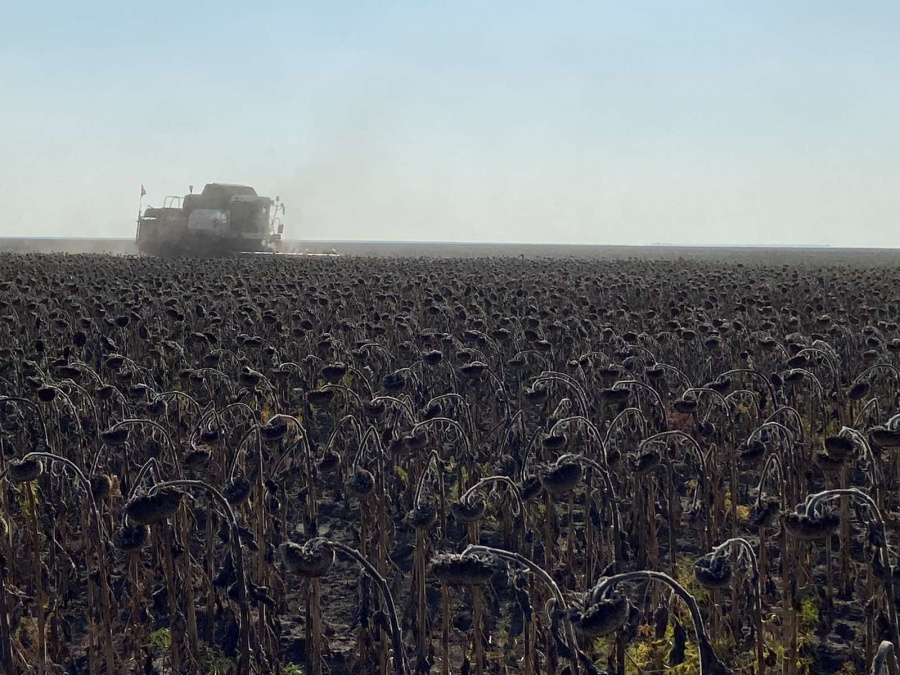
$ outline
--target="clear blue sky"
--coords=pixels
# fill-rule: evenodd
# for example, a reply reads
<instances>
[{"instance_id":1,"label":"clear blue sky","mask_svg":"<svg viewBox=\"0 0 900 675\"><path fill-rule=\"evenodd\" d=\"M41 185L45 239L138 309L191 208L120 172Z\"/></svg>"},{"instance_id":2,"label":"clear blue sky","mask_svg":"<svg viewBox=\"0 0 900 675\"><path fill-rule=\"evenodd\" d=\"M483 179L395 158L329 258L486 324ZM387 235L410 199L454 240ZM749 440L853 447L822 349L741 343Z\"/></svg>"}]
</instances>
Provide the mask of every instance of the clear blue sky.
<instances>
[{"instance_id":1,"label":"clear blue sky","mask_svg":"<svg viewBox=\"0 0 900 675\"><path fill-rule=\"evenodd\" d=\"M132 236L142 182L152 203L210 181L246 183L286 201L288 235L296 238L607 243L900 245L900 2L827 2L452 2L26 2L6 0L0 30L0 236Z\"/></svg>"}]
</instances>

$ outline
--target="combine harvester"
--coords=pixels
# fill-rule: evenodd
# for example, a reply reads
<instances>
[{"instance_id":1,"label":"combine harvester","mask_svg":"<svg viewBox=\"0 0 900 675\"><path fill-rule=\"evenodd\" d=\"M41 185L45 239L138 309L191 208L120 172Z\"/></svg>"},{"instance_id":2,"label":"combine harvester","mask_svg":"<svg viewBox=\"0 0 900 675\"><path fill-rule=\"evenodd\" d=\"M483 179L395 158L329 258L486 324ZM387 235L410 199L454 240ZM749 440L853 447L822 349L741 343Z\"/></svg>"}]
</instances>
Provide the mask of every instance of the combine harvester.
<instances>
[{"instance_id":1,"label":"combine harvester","mask_svg":"<svg viewBox=\"0 0 900 675\"><path fill-rule=\"evenodd\" d=\"M253 187L233 184L212 183L206 185L200 194L193 194L193 189L183 198L175 196L166 197L162 208L147 207L139 217L136 238L137 247L141 253L158 256L181 256L216 257L246 254L263 254L286 253L282 240L284 225L279 215L284 215L284 203L277 197L273 199L258 195ZM336 251L326 254L306 254L336 256Z\"/></svg>"}]
</instances>

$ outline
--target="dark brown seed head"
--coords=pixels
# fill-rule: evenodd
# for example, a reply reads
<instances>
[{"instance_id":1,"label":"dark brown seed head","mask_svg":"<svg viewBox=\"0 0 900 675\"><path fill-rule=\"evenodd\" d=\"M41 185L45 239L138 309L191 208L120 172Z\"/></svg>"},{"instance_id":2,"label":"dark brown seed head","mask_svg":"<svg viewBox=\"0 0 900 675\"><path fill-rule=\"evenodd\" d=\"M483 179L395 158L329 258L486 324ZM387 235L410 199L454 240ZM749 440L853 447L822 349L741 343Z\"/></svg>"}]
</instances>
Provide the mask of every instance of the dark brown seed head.
<instances>
[{"instance_id":1,"label":"dark brown seed head","mask_svg":"<svg viewBox=\"0 0 900 675\"><path fill-rule=\"evenodd\" d=\"M757 343L763 350L767 351L771 351L776 348L778 343L771 337L766 336L758 339Z\"/></svg>"},{"instance_id":2,"label":"dark brown seed head","mask_svg":"<svg viewBox=\"0 0 900 675\"><path fill-rule=\"evenodd\" d=\"M432 350L427 352L422 355L422 359L425 364L431 366L436 366L442 361L443 357L443 353L437 350Z\"/></svg>"},{"instance_id":3,"label":"dark brown seed head","mask_svg":"<svg viewBox=\"0 0 900 675\"><path fill-rule=\"evenodd\" d=\"M900 430L891 429L885 426L876 426L870 430L870 438L875 445L885 448L893 448L900 447Z\"/></svg>"},{"instance_id":4,"label":"dark brown seed head","mask_svg":"<svg viewBox=\"0 0 900 675\"><path fill-rule=\"evenodd\" d=\"M208 465L211 458L211 453L209 448L202 446L198 446L192 448L183 455L182 460L182 466L186 469L192 469L194 470L202 468Z\"/></svg>"},{"instance_id":5,"label":"dark brown seed head","mask_svg":"<svg viewBox=\"0 0 900 675\"><path fill-rule=\"evenodd\" d=\"M721 377L707 384L707 387L723 396L727 396L732 388L733 382L730 377Z\"/></svg>"},{"instance_id":6,"label":"dark brown seed head","mask_svg":"<svg viewBox=\"0 0 900 675\"><path fill-rule=\"evenodd\" d=\"M332 384L338 383L346 374L348 372L348 368L346 364L342 362L336 362L323 366L320 372L323 379Z\"/></svg>"},{"instance_id":7,"label":"dark brown seed head","mask_svg":"<svg viewBox=\"0 0 900 675\"><path fill-rule=\"evenodd\" d=\"M143 401L146 397L152 393L148 385L141 383L137 383L127 389L127 394L132 400L139 401ZM126 371L130 374L132 371Z\"/></svg>"},{"instance_id":8,"label":"dark brown seed head","mask_svg":"<svg viewBox=\"0 0 900 675\"><path fill-rule=\"evenodd\" d=\"M474 522L480 520L483 516L485 511L486 505L484 500L476 495L464 501L458 501L451 504L451 512L457 521L465 523Z\"/></svg>"},{"instance_id":9,"label":"dark brown seed head","mask_svg":"<svg viewBox=\"0 0 900 675\"><path fill-rule=\"evenodd\" d=\"M126 513L131 521L138 524L150 525L162 521L174 514L181 502L184 493L176 488L172 487L164 487L152 494L144 495L139 495L131 499L125 506Z\"/></svg>"},{"instance_id":10,"label":"dark brown seed head","mask_svg":"<svg viewBox=\"0 0 900 675\"><path fill-rule=\"evenodd\" d=\"M367 416L376 419L380 419L386 411L386 404L384 400L373 399L363 403L362 408L363 413Z\"/></svg>"},{"instance_id":11,"label":"dark brown seed head","mask_svg":"<svg viewBox=\"0 0 900 675\"><path fill-rule=\"evenodd\" d=\"M614 381L620 378L621 370L617 367L606 367L598 369L598 373L602 380L608 382Z\"/></svg>"},{"instance_id":12,"label":"dark brown seed head","mask_svg":"<svg viewBox=\"0 0 900 675\"><path fill-rule=\"evenodd\" d=\"M38 391L45 388L46 386L43 380L37 377L31 376L27 376L25 379L25 383L28 388L34 391Z\"/></svg>"},{"instance_id":13,"label":"dark brown seed head","mask_svg":"<svg viewBox=\"0 0 900 675\"><path fill-rule=\"evenodd\" d=\"M798 369L791 369L784 374L783 379L785 383L792 384L796 384L803 381L805 377L805 373Z\"/></svg>"},{"instance_id":14,"label":"dark brown seed head","mask_svg":"<svg viewBox=\"0 0 900 675\"><path fill-rule=\"evenodd\" d=\"M8 474L11 481L18 484L33 481L39 478L43 471L43 463L37 459L29 459L25 460L13 460L9 462L8 469Z\"/></svg>"},{"instance_id":15,"label":"dark brown seed head","mask_svg":"<svg viewBox=\"0 0 900 675\"><path fill-rule=\"evenodd\" d=\"M544 448L550 451L558 452L562 450L566 447L568 440L565 434L558 433L554 433L544 436L542 439L542 444Z\"/></svg>"},{"instance_id":16,"label":"dark brown seed head","mask_svg":"<svg viewBox=\"0 0 900 675\"><path fill-rule=\"evenodd\" d=\"M270 373L270 379L282 382L289 380L293 372L290 367L282 365L274 369Z\"/></svg>"},{"instance_id":17,"label":"dark brown seed head","mask_svg":"<svg viewBox=\"0 0 900 675\"><path fill-rule=\"evenodd\" d=\"M437 520L437 511L434 502L423 502L409 513L409 520L415 529L421 530L425 530L431 527Z\"/></svg>"},{"instance_id":18,"label":"dark brown seed head","mask_svg":"<svg viewBox=\"0 0 900 675\"><path fill-rule=\"evenodd\" d=\"M807 368L810 364L810 360L806 355L799 355L794 356L787 361L788 367L793 369L802 368Z\"/></svg>"},{"instance_id":19,"label":"dark brown seed head","mask_svg":"<svg viewBox=\"0 0 900 675\"><path fill-rule=\"evenodd\" d=\"M613 468L617 466L621 460L621 451L617 448L611 448L607 450L606 457L606 461L608 466Z\"/></svg>"},{"instance_id":20,"label":"dark brown seed head","mask_svg":"<svg viewBox=\"0 0 900 675\"><path fill-rule=\"evenodd\" d=\"M340 455L333 450L327 450L317 464L317 470L321 473L326 474L334 472L340 466Z\"/></svg>"},{"instance_id":21,"label":"dark brown seed head","mask_svg":"<svg viewBox=\"0 0 900 675\"><path fill-rule=\"evenodd\" d=\"M101 441L107 445L114 447L118 447L124 445L129 436L129 428L125 426L119 426L103 431L100 435Z\"/></svg>"},{"instance_id":22,"label":"dark brown seed head","mask_svg":"<svg viewBox=\"0 0 900 675\"><path fill-rule=\"evenodd\" d=\"M244 368L238 376L238 381L242 387L249 389L254 389L262 382L263 378L262 374L245 366Z\"/></svg>"},{"instance_id":23,"label":"dark brown seed head","mask_svg":"<svg viewBox=\"0 0 900 675\"><path fill-rule=\"evenodd\" d=\"M411 450L416 451L424 449L428 443L428 435L424 428L416 428L412 433L406 435L403 437L404 445Z\"/></svg>"},{"instance_id":24,"label":"dark brown seed head","mask_svg":"<svg viewBox=\"0 0 900 675\"><path fill-rule=\"evenodd\" d=\"M580 464L576 462L566 461L560 464L555 464L540 473L540 480L541 484L546 491L552 495L565 494L575 489L579 483L582 475L582 468Z\"/></svg>"},{"instance_id":25,"label":"dark brown seed head","mask_svg":"<svg viewBox=\"0 0 900 675\"><path fill-rule=\"evenodd\" d=\"M842 436L828 436L824 442L825 450L831 458L843 460L856 454L856 447L852 439Z\"/></svg>"},{"instance_id":26,"label":"dark brown seed head","mask_svg":"<svg viewBox=\"0 0 900 675\"><path fill-rule=\"evenodd\" d=\"M739 459L741 464L746 467L758 465L764 457L766 452L766 446L760 439L754 438L748 443L742 445L739 450Z\"/></svg>"},{"instance_id":27,"label":"dark brown seed head","mask_svg":"<svg viewBox=\"0 0 900 675\"><path fill-rule=\"evenodd\" d=\"M815 463L825 472L835 472L840 470L846 463L846 458L833 456L826 451L820 451L815 454L814 459Z\"/></svg>"},{"instance_id":28,"label":"dark brown seed head","mask_svg":"<svg viewBox=\"0 0 900 675\"><path fill-rule=\"evenodd\" d=\"M149 527L146 525L125 525L116 534L115 542L117 547L124 551L135 551L139 549L146 543L149 536Z\"/></svg>"},{"instance_id":29,"label":"dark brown seed head","mask_svg":"<svg viewBox=\"0 0 900 675\"><path fill-rule=\"evenodd\" d=\"M536 385L525 389L523 395L527 402L534 404L544 403L549 397L549 389L541 384Z\"/></svg>"},{"instance_id":30,"label":"dark brown seed head","mask_svg":"<svg viewBox=\"0 0 900 675\"><path fill-rule=\"evenodd\" d=\"M638 475L646 475L658 467L661 462L661 456L658 450L651 448L647 448L639 453L627 456L627 463L632 472Z\"/></svg>"},{"instance_id":31,"label":"dark brown seed head","mask_svg":"<svg viewBox=\"0 0 900 675\"><path fill-rule=\"evenodd\" d=\"M607 403L622 403L628 400L630 396L630 389L623 387L617 388L606 388L600 391L599 395L602 400Z\"/></svg>"},{"instance_id":32,"label":"dark brown seed head","mask_svg":"<svg viewBox=\"0 0 900 675\"><path fill-rule=\"evenodd\" d=\"M507 361L507 367L512 371L520 371L527 366L527 361L525 357L520 355L518 355L511 358Z\"/></svg>"},{"instance_id":33,"label":"dark brown seed head","mask_svg":"<svg viewBox=\"0 0 900 675\"><path fill-rule=\"evenodd\" d=\"M583 609L569 608L569 618L575 631L579 635L592 640L612 633L623 627L629 616L630 608L626 595L615 592L608 597L588 601Z\"/></svg>"},{"instance_id":34,"label":"dark brown seed head","mask_svg":"<svg viewBox=\"0 0 900 675\"><path fill-rule=\"evenodd\" d=\"M700 585L709 590L715 590L729 587L732 575L732 568L728 556L718 553L709 553L696 561L694 571L695 578Z\"/></svg>"},{"instance_id":35,"label":"dark brown seed head","mask_svg":"<svg viewBox=\"0 0 900 675\"><path fill-rule=\"evenodd\" d=\"M374 488L375 480L373 474L369 471L362 468L357 468L354 473L348 484L348 488L355 494L361 497L370 494Z\"/></svg>"},{"instance_id":36,"label":"dark brown seed head","mask_svg":"<svg viewBox=\"0 0 900 675\"><path fill-rule=\"evenodd\" d=\"M57 387L49 386L41 386L37 391L37 396L40 401L46 403L52 402L57 397L58 391Z\"/></svg>"},{"instance_id":37,"label":"dark brown seed head","mask_svg":"<svg viewBox=\"0 0 900 675\"><path fill-rule=\"evenodd\" d=\"M399 457L407 453L409 449L406 444L405 437L400 437L392 436L387 443L387 452L393 457Z\"/></svg>"},{"instance_id":38,"label":"dark brown seed head","mask_svg":"<svg viewBox=\"0 0 900 675\"><path fill-rule=\"evenodd\" d=\"M288 430L288 420L283 417L274 417L265 424L260 427L260 434L263 440L268 443L277 443L283 439L287 434Z\"/></svg>"},{"instance_id":39,"label":"dark brown seed head","mask_svg":"<svg viewBox=\"0 0 900 675\"><path fill-rule=\"evenodd\" d=\"M465 554L443 553L433 557L431 563L431 573L443 583L455 586L463 585L468 586L482 585L490 580L494 573L493 558L479 554Z\"/></svg>"},{"instance_id":40,"label":"dark brown seed head","mask_svg":"<svg viewBox=\"0 0 900 675\"><path fill-rule=\"evenodd\" d=\"M384 388L389 391L398 391L404 389L407 384L407 379L403 372L393 372L384 377L383 384Z\"/></svg>"},{"instance_id":41,"label":"dark brown seed head","mask_svg":"<svg viewBox=\"0 0 900 675\"><path fill-rule=\"evenodd\" d=\"M238 506L248 500L252 490L250 481L244 477L238 477L229 481L223 491L223 495L231 506Z\"/></svg>"},{"instance_id":42,"label":"dark brown seed head","mask_svg":"<svg viewBox=\"0 0 900 675\"><path fill-rule=\"evenodd\" d=\"M158 418L164 416L167 410L167 405L164 399L160 398L155 398L145 403L141 404L140 408L142 415L151 418Z\"/></svg>"},{"instance_id":43,"label":"dark brown seed head","mask_svg":"<svg viewBox=\"0 0 900 675\"><path fill-rule=\"evenodd\" d=\"M692 398L688 399L680 398L675 400L673 404L674 409L679 413L684 414L691 414L695 412L698 406L697 400Z\"/></svg>"},{"instance_id":44,"label":"dark brown seed head","mask_svg":"<svg viewBox=\"0 0 900 675\"><path fill-rule=\"evenodd\" d=\"M90 487L93 498L97 501L102 501L109 495L111 486L111 480L109 476L105 474L101 474L90 478Z\"/></svg>"},{"instance_id":45,"label":"dark brown seed head","mask_svg":"<svg viewBox=\"0 0 900 675\"><path fill-rule=\"evenodd\" d=\"M211 445L217 443L221 438L221 433L218 427L204 430L200 434L200 441L206 445Z\"/></svg>"},{"instance_id":46,"label":"dark brown seed head","mask_svg":"<svg viewBox=\"0 0 900 675\"><path fill-rule=\"evenodd\" d=\"M783 514L782 522L788 534L798 539L810 541L821 539L833 534L837 531L840 521L838 514L831 512L810 515L793 511Z\"/></svg>"},{"instance_id":47,"label":"dark brown seed head","mask_svg":"<svg viewBox=\"0 0 900 675\"><path fill-rule=\"evenodd\" d=\"M461 367L460 370L461 374L468 379L473 380L481 378L487 370L487 365L480 361L473 361Z\"/></svg>"},{"instance_id":48,"label":"dark brown seed head","mask_svg":"<svg viewBox=\"0 0 900 675\"><path fill-rule=\"evenodd\" d=\"M777 500L762 500L757 504L750 508L749 520L756 528L770 527L778 514L781 506Z\"/></svg>"},{"instance_id":49,"label":"dark brown seed head","mask_svg":"<svg viewBox=\"0 0 900 675\"><path fill-rule=\"evenodd\" d=\"M847 395L850 400L857 401L866 397L869 393L871 386L868 381L857 381L848 389Z\"/></svg>"},{"instance_id":50,"label":"dark brown seed head","mask_svg":"<svg viewBox=\"0 0 900 675\"><path fill-rule=\"evenodd\" d=\"M540 493L543 487L540 478L536 476L530 476L525 479L523 484L520 488L521 494L523 500L529 501L537 497Z\"/></svg>"},{"instance_id":51,"label":"dark brown seed head","mask_svg":"<svg viewBox=\"0 0 900 675\"><path fill-rule=\"evenodd\" d=\"M125 361L125 357L121 355L117 354L113 354L108 356L105 362L106 367L110 370L116 371L120 369L124 365Z\"/></svg>"},{"instance_id":52,"label":"dark brown seed head","mask_svg":"<svg viewBox=\"0 0 900 675\"><path fill-rule=\"evenodd\" d=\"M308 391L306 395L308 403L315 408L327 406L333 400L335 393L333 389L318 389L314 390Z\"/></svg>"},{"instance_id":53,"label":"dark brown seed head","mask_svg":"<svg viewBox=\"0 0 900 675\"><path fill-rule=\"evenodd\" d=\"M77 368L66 365L58 367L57 372L60 377L65 379L69 379L77 382L81 379L82 371Z\"/></svg>"},{"instance_id":54,"label":"dark brown seed head","mask_svg":"<svg viewBox=\"0 0 900 675\"><path fill-rule=\"evenodd\" d=\"M310 578L322 577L329 572L334 563L335 557L333 548L321 540L314 540L303 545L290 542L282 543L280 549L281 557L285 568L291 573Z\"/></svg>"},{"instance_id":55,"label":"dark brown seed head","mask_svg":"<svg viewBox=\"0 0 900 675\"><path fill-rule=\"evenodd\" d=\"M114 387L110 385L101 385L95 392L98 399L102 401L111 399L115 392Z\"/></svg>"}]
</instances>

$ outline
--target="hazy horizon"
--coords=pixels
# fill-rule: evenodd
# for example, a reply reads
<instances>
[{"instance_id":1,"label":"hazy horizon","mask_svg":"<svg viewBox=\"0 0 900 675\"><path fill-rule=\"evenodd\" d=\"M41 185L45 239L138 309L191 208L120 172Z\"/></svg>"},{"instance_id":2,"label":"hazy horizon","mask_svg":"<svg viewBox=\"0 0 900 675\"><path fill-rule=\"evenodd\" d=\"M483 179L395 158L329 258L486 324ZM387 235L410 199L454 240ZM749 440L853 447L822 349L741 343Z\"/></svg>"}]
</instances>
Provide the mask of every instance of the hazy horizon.
<instances>
[{"instance_id":1,"label":"hazy horizon","mask_svg":"<svg viewBox=\"0 0 900 675\"><path fill-rule=\"evenodd\" d=\"M543 246L609 248L615 247L645 249L650 248L723 248L727 249L750 248L785 248L816 249L820 248L875 249L900 250L900 247L881 246L871 247L861 246L833 247L829 244L783 244L779 245L759 244L722 244L688 245L660 242L641 244L611 244L540 242L514 242L451 240L417 240L413 239L393 240L382 239L378 240L368 239L329 239L285 238L284 242L319 244L377 244L398 245L407 244L416 245L487 246ZM134 235L109 237L99 236L21 236L0 234L0 240L29 242L34 241L57 241L61 242L72 241L134 241Z\"/></svg>"},{"instance_id":2,"label":"hazy horizon","mask_svg":"<svg viewBox=\"0 0 900 675\"><path fill-rule=\"evenodd\" d=\"M286 237L295 240L448 241L632 245L900 247L900 149L897 33L900 28L900 4L761 3L726 7L724 3L342 3L155 3L147 8L103 1L77 5L12 2L0 31L0 204L0 237L132 237L142 183L150 205L208 182L240 182L286 202Z\"/></svg>"}]
</instances>

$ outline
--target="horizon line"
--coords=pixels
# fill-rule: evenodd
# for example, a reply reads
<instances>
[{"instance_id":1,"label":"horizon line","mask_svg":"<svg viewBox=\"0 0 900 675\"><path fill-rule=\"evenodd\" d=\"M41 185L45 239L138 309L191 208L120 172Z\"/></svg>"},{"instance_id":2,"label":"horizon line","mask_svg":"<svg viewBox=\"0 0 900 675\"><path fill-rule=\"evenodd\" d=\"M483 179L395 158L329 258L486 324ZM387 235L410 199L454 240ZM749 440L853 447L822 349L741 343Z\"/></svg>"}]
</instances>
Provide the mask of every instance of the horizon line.
<instances>
[{"instance_id":1,"label":"horizon line","mask_svg":"<svg viewBox=\"0 0 900 675\"><path fill-rule=\"evenodd\" d=\"M419 246L426 245L449 246L512 246L535 247L608 248L661 248L684 249L721 249L738 248L753 249L868 250L899 250L897 246L852 246L836 246L829 244L740 244L736 243L718 244L701 244L656 243L638 244L525 242L425 240L370 240L348 239L284 239L285 244L337 244L358 245L362 244L379 245L402 245ZM0 235L0 240L37 241L87 241L134 242L134 237L82 237L22 236Z\"/></svg>"}]
</instances>

